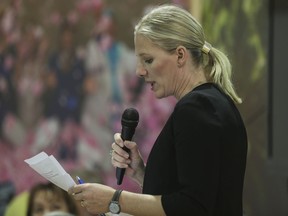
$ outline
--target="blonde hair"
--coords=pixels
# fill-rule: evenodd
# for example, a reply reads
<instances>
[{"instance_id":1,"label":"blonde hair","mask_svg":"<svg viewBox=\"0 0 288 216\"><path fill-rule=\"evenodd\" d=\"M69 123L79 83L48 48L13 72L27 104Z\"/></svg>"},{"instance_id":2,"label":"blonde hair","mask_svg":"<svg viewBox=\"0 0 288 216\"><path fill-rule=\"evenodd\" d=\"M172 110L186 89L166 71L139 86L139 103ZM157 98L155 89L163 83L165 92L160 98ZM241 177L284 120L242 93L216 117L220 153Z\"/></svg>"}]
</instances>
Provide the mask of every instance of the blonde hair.
<instances>
[{"instance_id":1,"label":"blonde hair","mask_svg":"<svg viewBox=\"0 0 288 216\"><path fill-rule=\"evenodd\" d=\"M173 51L180 45L186 47L190 52L196 65L204 68L205 74L209 82L215 83L221 87L226 94L230 96L235 103L240 103L243 101L237 95L234 89L231 79L232 72L231 65L226 55L222 52L211 46L209 47L209 51L203 48L208 44L205 40L205 35L201 25L189 12L177 6L167 4L155 8L143 17L135 27L134 35L141 35L149 39L156 45L169 52Z\"/></svg>"}]
</instances>

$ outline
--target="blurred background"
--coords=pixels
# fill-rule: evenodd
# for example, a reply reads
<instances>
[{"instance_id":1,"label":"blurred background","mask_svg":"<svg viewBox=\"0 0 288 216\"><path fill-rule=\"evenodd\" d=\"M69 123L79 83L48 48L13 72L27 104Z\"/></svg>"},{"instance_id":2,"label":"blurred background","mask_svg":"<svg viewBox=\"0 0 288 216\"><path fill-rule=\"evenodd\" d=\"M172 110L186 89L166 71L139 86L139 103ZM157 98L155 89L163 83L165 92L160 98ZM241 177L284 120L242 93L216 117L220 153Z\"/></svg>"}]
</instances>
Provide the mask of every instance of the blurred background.
<instances>
[{"instance_id":1,"label":"blurred background","mask_svg":"<svg viewBox=\"0 0 288 216\"><path fill-rule=\"evenodd\" d=\"M288 3L284 0L176 0L169 1L153 0L44 0L0 0L0 215L4 215L5 210L13 199L36 184L45 180L27 165L24 160L42 151L54 155L72 177L79 175L87 182L101 182L116 188L115 170L110 163L109 149L113 141L113 133L121 131L121 115L125 108L134 107L139 111L140 119L134 138L146 160L154 141L176 102L173 98L157 100L151 92L135 74L135 59L133 43L133 29L139 18L156 5L170 2L180 5L190 11L203 25L207 39L211 44L227 53L233 67L233 79L236 88L244 103L238 106L246 124L249 140L249 148L244 193L244 207L246 216L288 216L288 175L287 100L285 94L288 90L287 59L288 39ZM121 189L140 192L139 187L125 177Z\"/></svg>"}]
</instances>

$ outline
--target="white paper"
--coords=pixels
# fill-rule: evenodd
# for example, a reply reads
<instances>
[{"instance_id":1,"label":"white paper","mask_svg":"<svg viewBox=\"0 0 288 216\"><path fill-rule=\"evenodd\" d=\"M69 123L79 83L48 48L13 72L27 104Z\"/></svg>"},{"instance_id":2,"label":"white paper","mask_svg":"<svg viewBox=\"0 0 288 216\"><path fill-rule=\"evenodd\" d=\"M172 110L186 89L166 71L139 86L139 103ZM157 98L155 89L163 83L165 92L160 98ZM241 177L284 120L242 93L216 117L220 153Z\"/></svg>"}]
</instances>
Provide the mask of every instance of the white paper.
<instances>
[{"instance_id":1,"label":"white paper","mask_svg":"<svg viewBox=\"0 0 288 216\"><path fill-rule=\"evenodd\" d=\"M28 159L24 160L29 166L49 181L66 191L71 187L76 184L72 177L68 174L60 164L55 158L53 155L48 156L45 152L42 152Z\"/></svg>"}]
</instances>

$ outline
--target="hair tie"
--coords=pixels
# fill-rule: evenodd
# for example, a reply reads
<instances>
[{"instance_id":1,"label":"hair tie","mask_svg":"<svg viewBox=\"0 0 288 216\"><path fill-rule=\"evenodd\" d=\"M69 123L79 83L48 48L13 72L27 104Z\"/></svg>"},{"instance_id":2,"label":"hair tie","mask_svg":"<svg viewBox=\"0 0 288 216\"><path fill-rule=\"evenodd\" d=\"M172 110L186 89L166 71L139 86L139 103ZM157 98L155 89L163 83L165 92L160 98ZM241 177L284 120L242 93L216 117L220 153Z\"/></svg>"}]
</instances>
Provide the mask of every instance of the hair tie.
<instances>
[{"instance_id":1,"label":"hair tie","mask_svg":"<svg viewBox=\"0 0 288 216\"><path fill-rule=\"evenodd\" d=\"M201 50L203 52L206 54L208 54L210 51L212 47L211 44L206 41L205 41L203 46Z\"/></svg>"}]
</instances>

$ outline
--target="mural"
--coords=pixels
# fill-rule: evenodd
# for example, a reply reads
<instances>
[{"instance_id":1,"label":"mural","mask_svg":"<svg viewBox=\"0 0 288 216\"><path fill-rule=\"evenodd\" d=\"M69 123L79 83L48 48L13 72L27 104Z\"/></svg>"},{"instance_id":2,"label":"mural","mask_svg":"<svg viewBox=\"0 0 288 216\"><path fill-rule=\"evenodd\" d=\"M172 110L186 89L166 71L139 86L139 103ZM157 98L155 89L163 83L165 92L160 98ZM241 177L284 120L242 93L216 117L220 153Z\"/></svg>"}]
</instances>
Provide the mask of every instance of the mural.
<instances>
[{"instance_id":1,"label":"mural","mask_svg":"<svg viewBox=\"0 0 288 216\"><path fill-rule=\"evenodd\" d=\"M144 86L142 81L135 74L135 57L133 47L133 30L135 22L157 1L147 1L143 2L131 1L120 4L114 1L88 0L67 0L61 1L51 0L43 2L31 0L26 1L18 0L9 0L0 2L0 155L1 159L0 168L1 175L0 180L0 215L4 214L6 206L12 198L27 191L36 184L45 180L22 161L42 151L54 155L72 176L79 175L87 182L103 182L116 188L115 168L111 165L109 152L113 139L113 134L121 131L121 116L126 107L134 107L140 112L140 122L134 137L143 153L145 160L153 143L171 110L175 101L171 98L157 102L153 94ZM136 192L141 189L128 179L124 179L122 187ZM129 8L136 8L132 12Z\"/></svg>"},{"instance_id":2,"label":"mural","mask_svg":"<svg viewBox=\"0 0 288 216\"><path fill-rule=\"evenodd\" d=\"M103 0L50 0L46 1L28 0L1 0L0 5L0 155L0 191L5 187L5 197L0 200L0 215L13 197L30 189L34 184L45 181L22 161L41 151L54 155L71 175L79 175L88 182L102 182L116 187L115 171L110 162L109 152L114 133L121 130L120 120L122 112L128 107L135 107L140 112L140 121L134 138L138 143L145 160L155 139L175 103L173 98L157 100L135 74L135 58L133 48L133 28L138 19L154 5L171 1ZM234 73L233 77L236 89L244 101L239 107L247 127L249 139L249 151L244 196L244 207L247 215L269 215L262 209L269 201L270 191L266 188L269 181L265 172L265 162L267 158L267 129L267 82L268 16L268 2L264 0L204 0L178 1L173 2L187 8L201 23L206 31L207 41L226 52L232 63ZM138 186L124 178L124 189L139 191Z\"/></svg>"}]
</instances>

